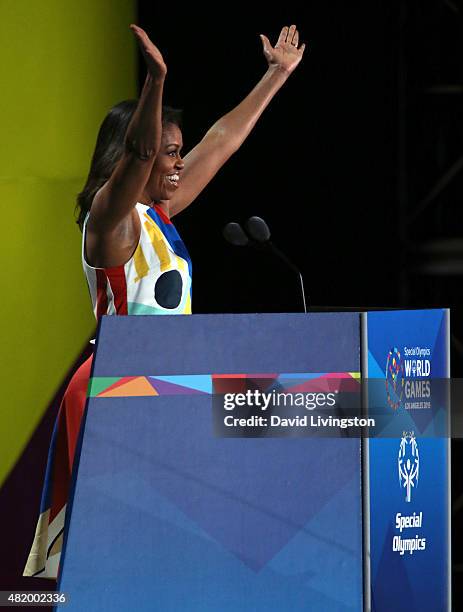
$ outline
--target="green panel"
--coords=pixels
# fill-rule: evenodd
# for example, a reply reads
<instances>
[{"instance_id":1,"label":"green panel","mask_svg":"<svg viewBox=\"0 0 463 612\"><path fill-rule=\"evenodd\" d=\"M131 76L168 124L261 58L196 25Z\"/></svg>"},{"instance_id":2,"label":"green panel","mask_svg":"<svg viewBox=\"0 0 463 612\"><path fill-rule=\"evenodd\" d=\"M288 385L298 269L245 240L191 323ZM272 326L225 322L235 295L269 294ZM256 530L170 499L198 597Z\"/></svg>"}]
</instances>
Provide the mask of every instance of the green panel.
<instances>
[{"instance_id":1,"label":"green panel","mask_svg":"<svg viewBox=\"0 0 463 612\"><path fill-rule=\"evenodd\" d=\"M136 96L136 60L135 45L128 25L135 20L134 2L123 0L81 0L76 3L63 3L56 0L44 0L39 3L23 3L1 0L0 39L3 59L0 66L2 133L2 146L0 150L0 200L2 204L3 232L0 249L3 277L1 310L2 330L1 374L3 395L0 405L0 485L13 466L67 372L95 327L89 296L81 265L81 235L74 221L75 196L83 186L100 123L110 106L121 100Z\"/></svg>"},{"instance_id":2,"label":"green panel","mask_svg":"<svg viewBox=\"0 0 463 612\"><path fill-rule=\"evenodd\" d=\"M104 391L117 382L122 379L119 377L97 377L90 380L89 388L87 393L88 397L96 397L100 393Z\"/></svg>"}]
</instances>

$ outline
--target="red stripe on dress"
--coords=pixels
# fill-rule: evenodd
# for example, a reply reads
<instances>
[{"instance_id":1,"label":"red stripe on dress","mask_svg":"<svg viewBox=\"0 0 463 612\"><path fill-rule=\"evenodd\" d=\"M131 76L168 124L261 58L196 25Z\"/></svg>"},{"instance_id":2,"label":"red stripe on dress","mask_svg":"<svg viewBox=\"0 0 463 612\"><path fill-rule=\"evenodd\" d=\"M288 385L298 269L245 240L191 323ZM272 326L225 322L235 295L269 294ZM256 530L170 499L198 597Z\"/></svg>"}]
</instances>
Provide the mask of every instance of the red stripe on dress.
<instances>
[{"instance_id":1,"label":"red stripe on dress","mask_svg":"<svg viewBox=\"0 0 463 612\"><path fill-rule=\"evenodd\" d=\"M101 269L96 269L97 290L96 303L97 309L96 316L98 320L101 316L106 314L108 309L107 286L107 280L105 272Z\"/></svg>"},{"instance_id":2,"label":"red stripe on dress","mask_svg":"<svg viewBox=\"0 0 463 612\"><path fill-rule=\"evenodd\" d=\"M69 459L68 438L66 430L66 420L63 413L63 403L58 414L56 436L56 444L54 452L50 487L51 485L51 492L49 522L50 524L66 503L68 496L71 479L72 467L69 463Z\"/></svg>"},{"instance_id":3,"label":"red stripe on dress","mask_svg":"<svg viewBox=\"0 0 463 612\"><path fill-rule=\"evenodd\" d=\"M160 205L154 205L154 208L155 210L158 214L165 224L172 224L172 222L168 216L166 214Z\"/></svg>"},{"instance_id":4,"label":"red stripe on dress","mask_svg":"<svg viewBox=\"0 0 463 612\"><path fill-rule=\"evenodd\" d=\"M93 354L75 372L66 390L58 413L55 452L53 458L53 465L51 487L51 496L49 524L68 502L71 483L72 472L76 448L87 397L87 390L90 376Z\"/></svg>"},{"instance_id":5,"label":"red stripe on dress","mask_svg":"<svg viewBox=\"0 0 463 612\"><path fill-rule=\"evenodd\" d=\"M124 266L119 266L117 267L104 269L114 296L114 302L116 313L119 315L128 315L127 298L127 287Z\"/></svg>"}]
</instances>

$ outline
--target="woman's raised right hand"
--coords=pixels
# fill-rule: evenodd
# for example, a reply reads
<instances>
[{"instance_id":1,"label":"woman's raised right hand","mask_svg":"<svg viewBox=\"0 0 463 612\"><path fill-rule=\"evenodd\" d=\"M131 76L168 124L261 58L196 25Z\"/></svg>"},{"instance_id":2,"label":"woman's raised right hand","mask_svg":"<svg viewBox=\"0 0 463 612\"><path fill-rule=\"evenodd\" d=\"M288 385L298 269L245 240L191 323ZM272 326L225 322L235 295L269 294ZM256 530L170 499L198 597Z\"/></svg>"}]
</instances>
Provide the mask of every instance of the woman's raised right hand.
<instances>
[{"instance_id":1,"label":"woman's raised right hand","mask_svg":"<svg viewBox=\"0 0 463 612\"><path fill-rule=\"evenodd\" d=\"M152 42L144 30L135 24L131 24L130 27L136 38L140 49L144 57L147 66L147 70L154 79L163 78L166 76L167 68L161 53L157 47Z\"/></svg>"}]
</instances>

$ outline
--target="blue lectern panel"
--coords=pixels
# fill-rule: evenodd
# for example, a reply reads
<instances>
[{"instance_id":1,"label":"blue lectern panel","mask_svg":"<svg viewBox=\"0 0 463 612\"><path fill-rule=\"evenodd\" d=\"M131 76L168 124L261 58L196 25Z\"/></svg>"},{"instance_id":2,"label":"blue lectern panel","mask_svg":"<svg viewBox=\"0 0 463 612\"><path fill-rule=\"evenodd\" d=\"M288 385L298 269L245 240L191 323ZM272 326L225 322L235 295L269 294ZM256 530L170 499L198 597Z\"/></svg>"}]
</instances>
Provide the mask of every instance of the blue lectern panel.
<instances>
[{"instance_id":1,"label":"blue lectern panel","mask_svg":"<svg viewBox=\"0 0 463 612\"><path fill-rule=\"evenodd\" d=\"M449 588L450 566L449 561L449 439L445 435L442 422L446 415L444 407L431 404L442 399L443 380L448 376L448 312L441 310L388 312L367 313L368 341L368 378L380 381L384 392L386 409L390 411L390 432L382 432L379 438L369 441L371 570L372 610L376 612L423 610L442 612L449 610L450 593ZM397 435L393 435L392 428L396 425ZM437 419L441 424L436 428Z\"/></svg>"},{"instance_id":2,"label":"blue lectern panel","mask_svg":"<svg viewBox=\"0 0 463 612\"><path fill-rule=\"evenodd\" d=\"M70 594L70 610L253 611L308 610L334 612L362 610L362 556L360 450L359 439L307 438L218 438L213 433L211 394L198 392L146 397L92 397L89 402L59 589ZM207 374L238 374L359 372L359 314L315 315L222 315L182 317L106 317L101 324L93 374L96 378L191 376Z\"/></svg>"},{"instance_id":3,"label":"blue lectern panel","mask_svg":"<svg viewBox=\"0 0 463 612\"><path fill-rule=\"evenodd\" d=\"M338 372L359 370L359 315L355 313L330 313L326 314L277 314L166 316L154 322L150 316L125 317L105 317L102 322L93 376L123 376L215 373L256 372Z\"/></svg>"}]
</instances>

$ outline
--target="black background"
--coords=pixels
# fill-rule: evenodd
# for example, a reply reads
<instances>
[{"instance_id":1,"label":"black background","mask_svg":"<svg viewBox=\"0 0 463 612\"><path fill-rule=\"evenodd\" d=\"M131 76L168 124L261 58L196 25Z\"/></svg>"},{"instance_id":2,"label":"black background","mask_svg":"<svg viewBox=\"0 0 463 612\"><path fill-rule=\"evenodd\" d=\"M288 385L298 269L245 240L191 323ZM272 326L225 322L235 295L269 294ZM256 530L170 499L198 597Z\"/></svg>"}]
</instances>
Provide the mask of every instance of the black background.
<instances>
[{"instance_id":1,"label":"black background","mask_svg":"<svg viewBox=\"0 0 463 612\"><path fill-rule=\"evenodd\" d=\"M296 23L307 46L302 62L271 103L247 140L190 208L175 219L194 261L194 312L298 311L301 307L297 281L274 257L227 246L222 237L222 227L231 220L243 222L251 215L261 215L269 225L274 240L302 270L310 305L398 304L396 272L387 268L390 244L394 242L396 207L395 188L394 45L390 35L390 9L373 2L365 15L366 2L354 8L338 1L329 8L321 4L298 3L270 10L265 3L224 5L214 11L201 5L188 5L169 19L161 6L141 1L139 20L164 54L168 68L165 103L184 109L184 134L185 152L195 145L215 120L234 107L252 88L267 69L258 33L266 33L274 45L282 25ZM366 17L372 25L367 30L360 24ZM142 64L140 80L145 76Z\"/></svg>"}]
</instances>

